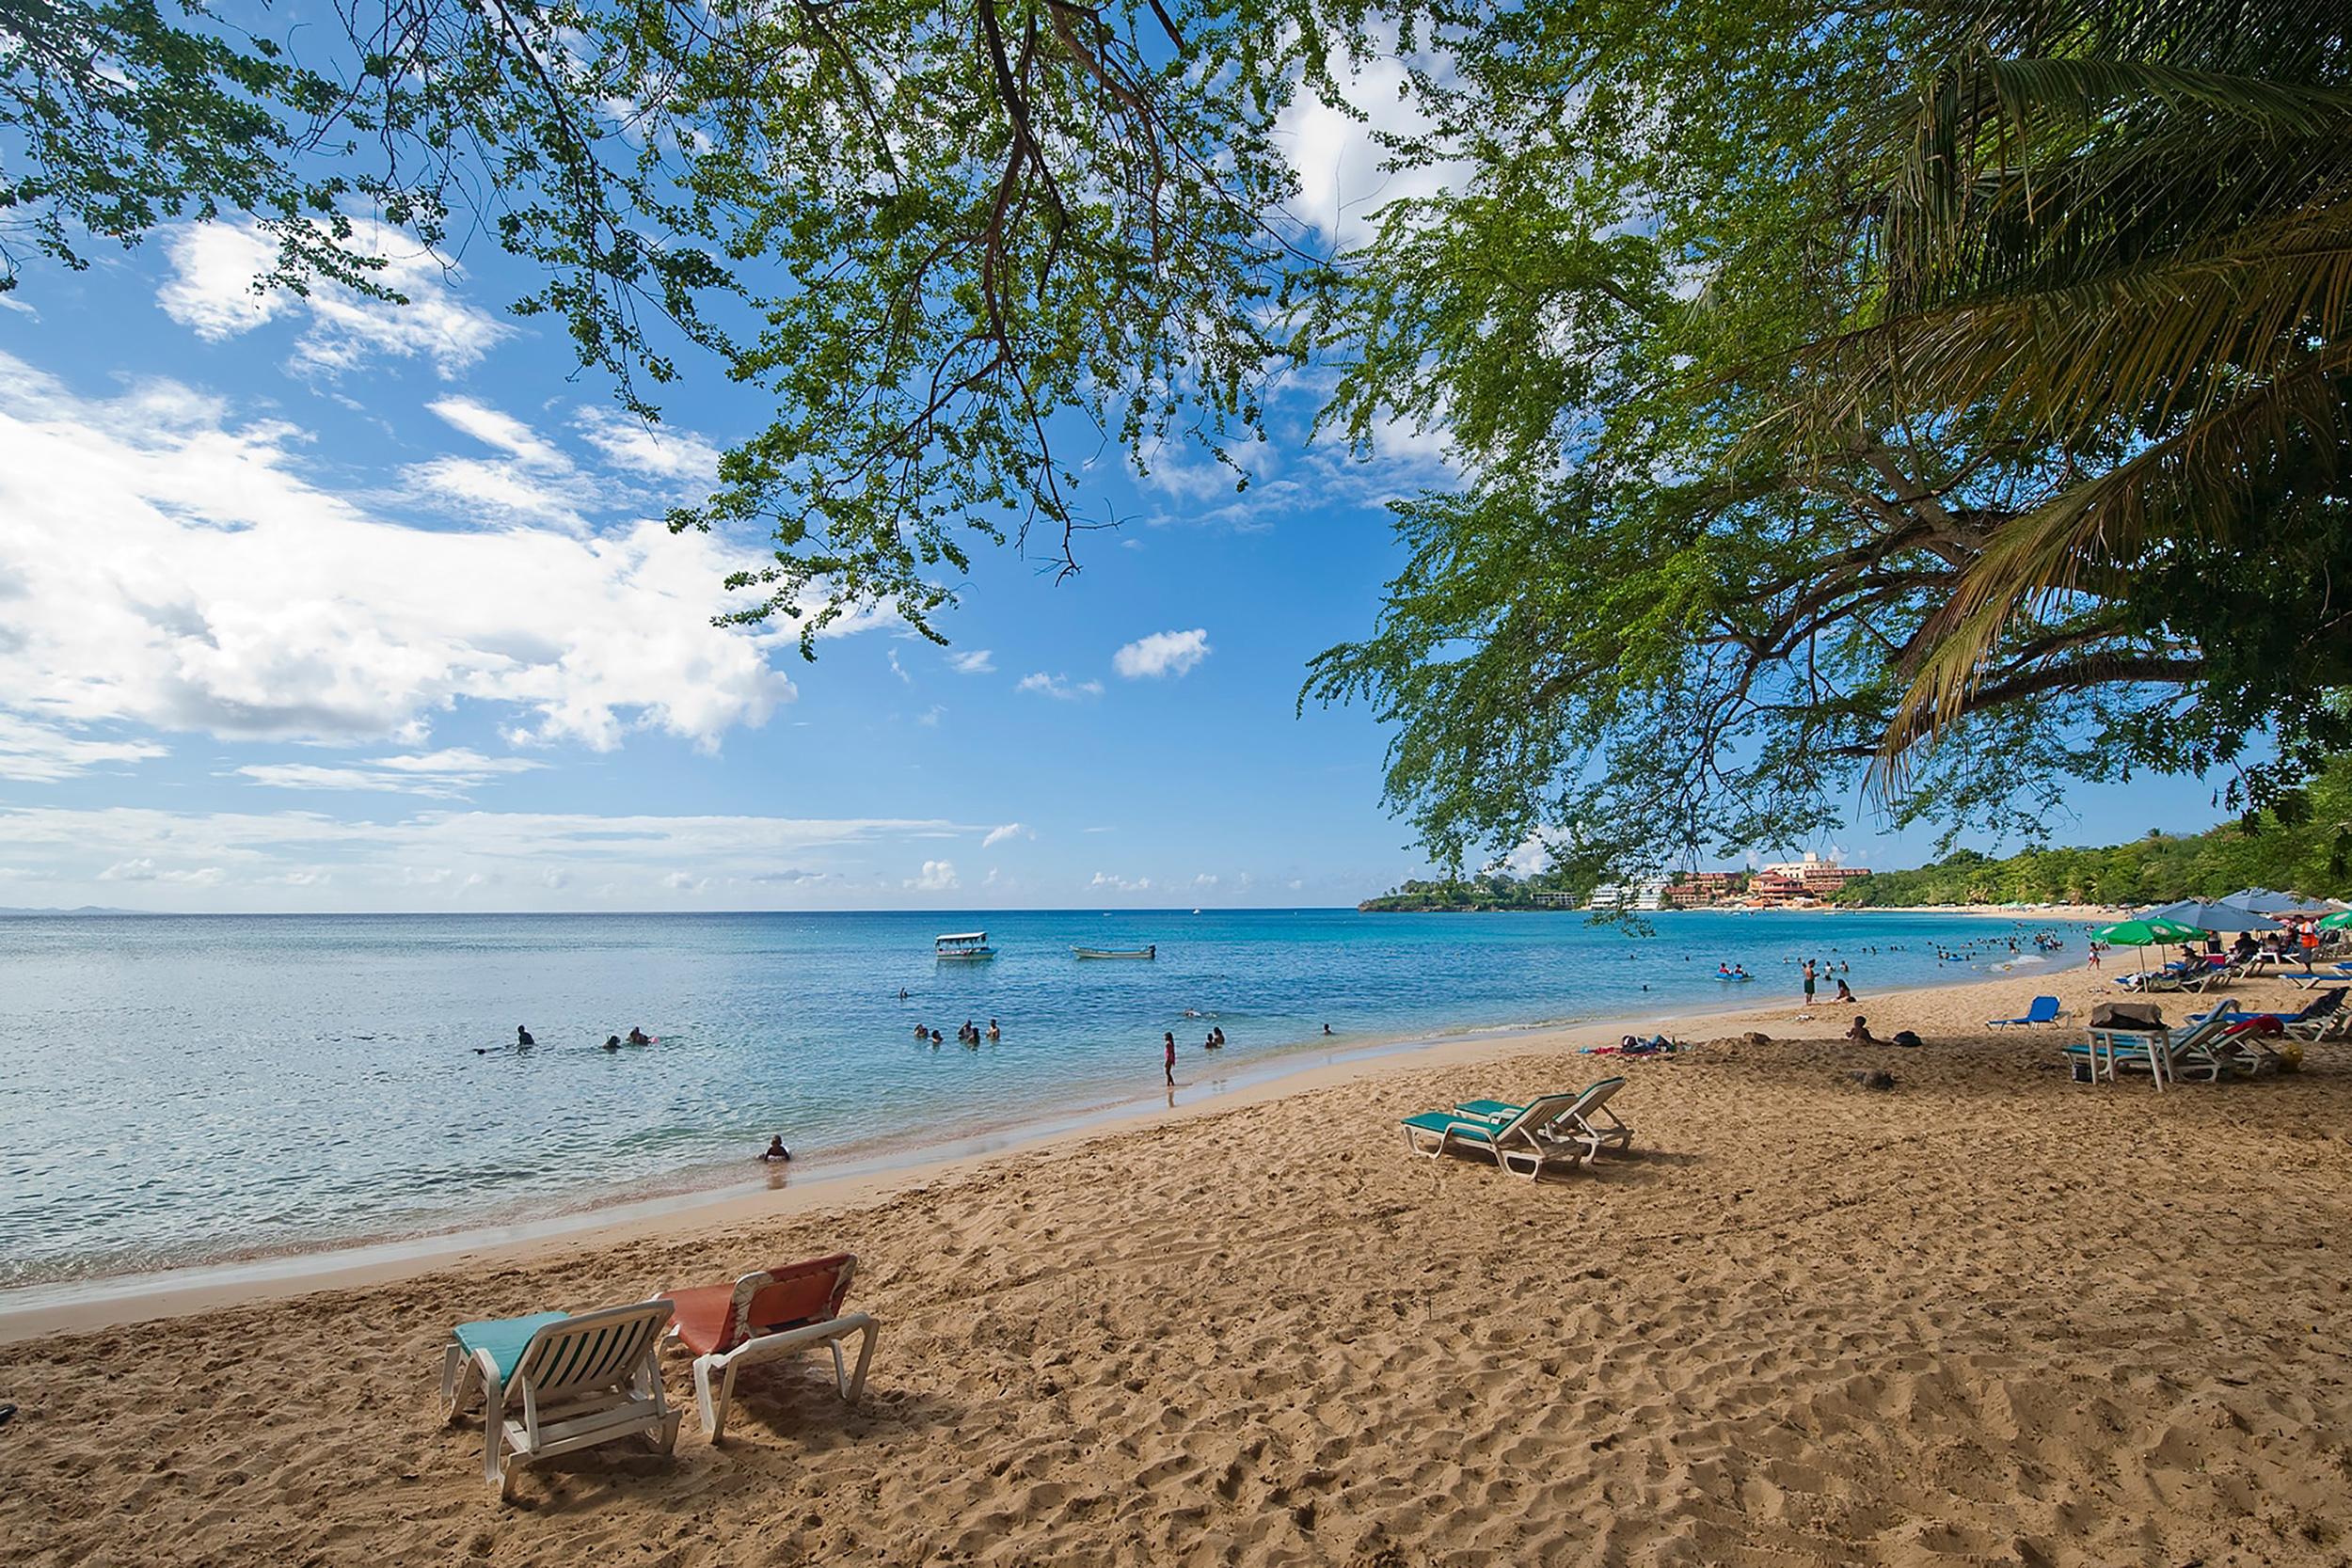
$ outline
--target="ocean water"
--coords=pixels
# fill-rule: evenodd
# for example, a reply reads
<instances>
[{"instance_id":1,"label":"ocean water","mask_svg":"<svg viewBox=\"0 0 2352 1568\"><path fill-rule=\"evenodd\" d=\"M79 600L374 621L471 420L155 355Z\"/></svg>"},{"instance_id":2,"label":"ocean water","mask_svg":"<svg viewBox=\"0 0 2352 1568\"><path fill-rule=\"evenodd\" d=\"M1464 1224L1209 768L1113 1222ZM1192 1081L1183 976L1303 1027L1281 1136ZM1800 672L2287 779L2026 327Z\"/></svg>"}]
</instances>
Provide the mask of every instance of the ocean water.
<instances>
[{"instance_id":1,"label":"ocean water","mask_svg":"<svg viewBox=\"0 0 2352 1568\"><path fill-rule=\"evenodd\" d=\"M2020 981L2082 957L2079 928L2053 958L2009 954L2010 921L1897 913L1666 913L1645 937L1566 914L1451 916L1305 911L690 915L0 918L0 1288L489 1224L699 1186L761 1180L751 1157L779 1132L797 1154L792 1176L923 1156L962 1136L1163 1096L1161 1033L1176 1032L1184 1094L1303 1054L1476 1029L1796 999L1798 958L1842 959L1857 994L2014 968ZM977 965L935 961L936 932L988 928L1001 957ZM1152 942L1156 962L1077 961L1072 946L1138 947ZM957 1024L1001 1020L1003 1042L970 1051L954 1043ZM638 1024L660 1044L608 1053L600 1042ZM1756 982L1730 986L1712 977L1719 960L1744 964ZM918 1022L947 1037L936 1051L913 1039ZM1200 1049L1213 1022L1231 1042L1216 1055ZM517 1022L537 1037L530 1053L511 1049Z\"/></svg>"}]
</instances>

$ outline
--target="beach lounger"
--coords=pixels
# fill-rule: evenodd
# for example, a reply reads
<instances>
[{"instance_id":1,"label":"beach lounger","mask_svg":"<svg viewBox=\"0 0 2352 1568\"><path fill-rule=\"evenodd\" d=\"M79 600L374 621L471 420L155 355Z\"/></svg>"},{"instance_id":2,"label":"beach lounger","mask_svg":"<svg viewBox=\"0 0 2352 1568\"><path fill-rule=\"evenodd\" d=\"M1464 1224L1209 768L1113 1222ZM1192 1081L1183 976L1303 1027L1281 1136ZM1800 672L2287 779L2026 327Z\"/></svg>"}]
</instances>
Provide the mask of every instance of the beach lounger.
<instances>
[{"instance_id":1,"label":"beach lounger","mask_svg":"<svg viewBox=\"0 0 2352 1568\"><path fill-rule=\"evenodd\" d=\"M2226 1065L2219 1044L2230 1026L2235 1005L2233 999L2183 1031L2091 1027L2085 1041L2062 1048L2072 1064L2088 1065L2087 1082L2116 1081L2119 1068L2147 1069L2158 1092L2185 1077L2217 1083Z\"/></svg>"},{"instance_id":2,"label":"beach lounger","mask_svg":"<svg viewBox=\"0 0 2352 1568\"><path fill-rule=\"evenodd\" d=\"M2039 1025L2054 1022L2064 1016L2060 1010L2059 999L2055 996L2043 995L2033 998L2026 1015L2007 1019L1988 1020L1988 1026Z\"/></svg>"},{"instance_id":3,"label":"beach lounger","mask_svg":"<svg viewBox=\"0 0 2352 1568\"><path fill-rule=\"evenodd\" d=\"M1537 1180L1551 1167L1574 1168L1585 1155L1586 1146L1566 1114L1583 1096L1555 1095L1539 1098L1505 1118L1486 1118L1455 1111L1427 1112L1402 1119L1408 1149L1432 1158L1473 1150L1492 1156L1498 1169Z\"/></svg>"},{"instance_id":4,"label":"beach lounger","mask_svg":"<svg viewBox=\"0 0 2352 1568\"><path fill-rule=\"evenodd\" d=\"M1633 1131L1608 1108L1608 1102L1628 1082L1622 1076L1600 1080L1581 1092L1558 1119L1572 1138L1584 1144L1586 1160L1595 1159L1604 1148L1629 1148ZM1475 1101L1457 1104L1455 1112L1491 1122L1509 1121L1529 1107L1493 1101ZM1605 1127L1594 1118L1605 1118Z\"/></svg>"},{"instance_id":5,"label":"beach lounger","mask_svg":"<svg viewBox=\"0 0 2352 1568\"><path fill-rule=\"evenodd\" d=\"M681 1415L666 1402L658 1359L660 1338L672 1315L669 1302L654 1301L572 1315L555 1312L459 1324L445 1353L441 1387L445 1418L454 1425L480 1394L485 1407L485 1477L502 1501L511 1497L519 1469L534 1460L639 1434L661 1453L673 1452Z\"/></svg>"},{"instance_id":6,"label":"beach lounger","mask_svg":"<svg viewBox=\"0 0 2352 1568\"><path fill-rule=\"evenodd\" d=\"M674 1333L695 1356L692 1370L700 1416L712 1444L722 1440L738 1372L743 1367L777 1359L820 1344L831 1350L839 1391L845 1400L854 1403L863 1390L880 1324L869 1314L840 1311L856 1267L853 1255L840 1254L743 1275L733 1283L663 1292L675 1309ZM853 1333L862 1337L853 1373L845 1360L842 1341Z\"/></svg>"}]
</instances>

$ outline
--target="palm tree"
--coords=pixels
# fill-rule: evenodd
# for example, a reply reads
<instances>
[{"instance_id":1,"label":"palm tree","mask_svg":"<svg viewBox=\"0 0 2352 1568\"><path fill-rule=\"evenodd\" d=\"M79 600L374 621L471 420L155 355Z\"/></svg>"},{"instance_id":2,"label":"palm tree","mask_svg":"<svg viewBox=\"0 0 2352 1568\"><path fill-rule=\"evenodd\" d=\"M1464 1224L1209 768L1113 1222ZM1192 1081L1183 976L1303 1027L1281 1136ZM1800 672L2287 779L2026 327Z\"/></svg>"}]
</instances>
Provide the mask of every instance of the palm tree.
<instances>
[{"instance_id":1,"label":"palm tree","mask_svg":"<svg viewBox=\"0 0 2352 1568\"><path fill-rule=\"evenodd\" d=\"M1876 300L1862 327L1829 346L1834 412L1852 420L1867 409L1989 415L2058 452L2056 494L1992 531L1951 601L1904 650L1907 686L1883 741L1883 769L1959 719L1988 676L2069 661L2090 680L2174 679L2205 664L2192 634L2122 607L2145 564L2180 550L2253 548L2317 508L2342 507L2352 446L2352 39L2344 0L1974 0L1958 7L1885 165L1893 171L1866 225ZM2289 648L2323 684L2352 680L2352 610L2312 628Z\"/></svg>"}]
</instances>

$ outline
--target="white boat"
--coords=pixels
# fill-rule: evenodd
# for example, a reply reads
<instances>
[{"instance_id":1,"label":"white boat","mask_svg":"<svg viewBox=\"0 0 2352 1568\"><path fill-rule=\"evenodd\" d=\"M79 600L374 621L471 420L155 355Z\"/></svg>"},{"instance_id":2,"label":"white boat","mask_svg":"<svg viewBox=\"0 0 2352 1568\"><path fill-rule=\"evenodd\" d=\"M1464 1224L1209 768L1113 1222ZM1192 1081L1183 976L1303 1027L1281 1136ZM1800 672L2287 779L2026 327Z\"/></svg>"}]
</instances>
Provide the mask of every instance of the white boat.
<instances>
[{"instance_id":1,"label":"white boat","mask_svg":"<svg viewBox=\"0 0 2352 1568\"><path fill-rule=\"evenodd\" d=\"M1156 958L1156 943L1136 950L1105 950L1084 947L1073 947L1073 956L1080 959L1136 959L1148 960Z\"/></svg>"},{"instance_id":2,"label":"white boat","mask_svg":"<svg viewBox=\"0 0 2352 1568\"><path fill-rule=\"evenodd\" d=\"M935 939L935 956L940 960L980 960L993 958L996 951L989 944L987 932L977 932L941 935Z\"/></svg>"}]
</instances>

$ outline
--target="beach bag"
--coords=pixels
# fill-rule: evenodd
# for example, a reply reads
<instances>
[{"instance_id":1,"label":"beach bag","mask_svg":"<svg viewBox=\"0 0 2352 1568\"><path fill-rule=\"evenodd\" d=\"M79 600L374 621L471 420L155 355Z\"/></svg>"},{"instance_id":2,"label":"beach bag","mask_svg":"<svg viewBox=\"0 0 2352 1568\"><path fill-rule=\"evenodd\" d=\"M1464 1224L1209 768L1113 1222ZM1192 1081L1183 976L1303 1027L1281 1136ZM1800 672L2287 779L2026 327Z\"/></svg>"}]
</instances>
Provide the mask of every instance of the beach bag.
<instances>
[{"instance_id":1,"label":"beach bag","mask_svg":"<svg viewBox=\"0 0 2352 1568\"><path fill-rule=\"evenodd\" d=\"M1898 1047L1914 1048L1923 1047L1924 1042L1916 1034L1909 1030L1899 1030L1892 1037L1892 1043Z\"/></svg>"},{"instance_id":2,"label":"beach bag","mask_svg":"<svg viewBox=\"0 0 2352 1568\"><path fill-rule=\"evenodd\" d=\"M2096 1029L2159 1030L2165 1027L2160 1007L2156 1004L2127 1002L2098 1003L2091 1011L2090 1026Z\"/></svg>"}]
</instances>

